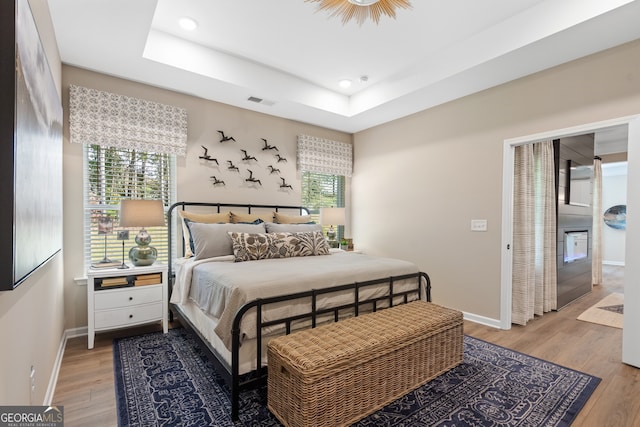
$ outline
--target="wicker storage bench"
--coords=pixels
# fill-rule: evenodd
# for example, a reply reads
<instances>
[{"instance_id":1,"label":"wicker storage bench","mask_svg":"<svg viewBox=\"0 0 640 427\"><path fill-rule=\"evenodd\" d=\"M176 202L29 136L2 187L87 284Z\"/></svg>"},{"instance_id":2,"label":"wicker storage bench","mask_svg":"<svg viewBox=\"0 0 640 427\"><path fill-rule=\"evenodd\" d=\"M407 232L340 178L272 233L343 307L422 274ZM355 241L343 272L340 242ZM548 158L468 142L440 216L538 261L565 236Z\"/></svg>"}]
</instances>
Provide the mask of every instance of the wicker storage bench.
<instances>
[{"instance_id":1,"label":"wicker storage bench","mask_svg":"<svg viewBox=\"0 0 640 427\"><path fill-rule=\"evenodd\" d=\"M273 339L268 346L268 408L285 426L296 427L347 426L361 419L462 362L463 354L463 325L461 312L422 301L415 301L401 305Z\"/></svg>"}]
</instances>

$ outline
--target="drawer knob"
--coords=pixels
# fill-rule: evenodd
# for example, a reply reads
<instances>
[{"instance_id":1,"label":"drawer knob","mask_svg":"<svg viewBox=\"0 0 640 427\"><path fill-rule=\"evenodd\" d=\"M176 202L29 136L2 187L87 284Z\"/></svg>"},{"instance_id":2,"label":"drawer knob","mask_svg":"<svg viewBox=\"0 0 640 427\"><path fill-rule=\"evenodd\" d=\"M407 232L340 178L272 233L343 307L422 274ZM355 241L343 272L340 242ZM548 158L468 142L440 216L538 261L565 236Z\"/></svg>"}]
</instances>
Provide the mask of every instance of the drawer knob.
<instances>
[{"instance_id":1,"label":"drawer knob","mask_svg":"<svg viewBox=\"0 0 640 427\"><path fill-rule=\"evenodd\" d=\"M130 319L133 318L133 314L130 314L129 317Z\"/></svg>"},{"instance_id":2,"label":"drawer knob","mask_svg":"<svg viewBox=\"0 0 640 427\"><path fill-rule=\"evenodd\" d=\"M131 295L129 298L129 301L132 301L133 299L133 298Z\"/></svg>"}]
</instances>

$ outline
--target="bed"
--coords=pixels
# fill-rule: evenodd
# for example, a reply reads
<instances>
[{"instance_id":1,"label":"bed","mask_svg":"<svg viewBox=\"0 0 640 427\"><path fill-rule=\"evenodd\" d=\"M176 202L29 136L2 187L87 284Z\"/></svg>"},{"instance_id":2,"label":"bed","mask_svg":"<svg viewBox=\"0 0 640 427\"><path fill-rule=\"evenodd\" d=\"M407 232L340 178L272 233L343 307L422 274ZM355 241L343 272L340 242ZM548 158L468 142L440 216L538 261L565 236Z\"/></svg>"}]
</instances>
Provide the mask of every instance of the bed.
<instances>
[{"instance_id":1,"label":"bed","mask_svg":"<svg viewBox=\"0 0 640 427\"><path fill-rule=\"evenodd\" d=\"M266 345L271 338L303 328L307 328L418 299L431 301L429 276L407 261L372 256L329 248L318 224L314 224L305 208L296 206L187 202L178 202L170 207L168 213L169 235L169 276L172 310L183 324L197 335L217 369L231 390L232 418L238 419L239 391L266 380ZM174 231L177 227L181 232L179 256L173 248Z\"/></svg>"}]
</instances>

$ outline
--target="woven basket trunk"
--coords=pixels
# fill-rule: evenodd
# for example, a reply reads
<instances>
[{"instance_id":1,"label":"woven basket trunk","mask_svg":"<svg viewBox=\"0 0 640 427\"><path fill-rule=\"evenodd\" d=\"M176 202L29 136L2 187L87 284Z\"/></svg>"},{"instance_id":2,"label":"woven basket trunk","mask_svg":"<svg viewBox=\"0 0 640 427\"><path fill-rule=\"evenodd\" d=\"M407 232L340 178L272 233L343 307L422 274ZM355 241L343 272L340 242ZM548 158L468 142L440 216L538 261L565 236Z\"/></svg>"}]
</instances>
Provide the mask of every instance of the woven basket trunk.
<instances>
[{"instance_id":1,"label":"woven basket trunk","mask_svg":"<svg viewBox=\"0 0 640 427\"><path fill-rule=\"evenodd\" d=\"M463 356L463 325L461 312L421 301L410 303L311 329L276 338L268 344L268 407L285 426L296 427L347 426L365 417L462 362Z\"/></svg>"}]
</instances>

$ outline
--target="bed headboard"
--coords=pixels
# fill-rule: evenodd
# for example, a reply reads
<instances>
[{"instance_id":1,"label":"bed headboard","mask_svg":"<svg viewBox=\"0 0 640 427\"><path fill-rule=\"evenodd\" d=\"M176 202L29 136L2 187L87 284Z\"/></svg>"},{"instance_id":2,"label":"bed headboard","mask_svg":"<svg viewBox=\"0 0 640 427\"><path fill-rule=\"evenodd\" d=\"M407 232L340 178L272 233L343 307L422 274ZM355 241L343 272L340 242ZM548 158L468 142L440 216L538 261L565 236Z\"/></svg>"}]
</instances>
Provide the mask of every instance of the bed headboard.
<instances>
[{"instance_id":1,"label":"bed headboard","mask_svg":"<svg viewBox=\"0 0 640 427\"><path fill-rule=\"evenodd\" d=\"M270 210L278 212L302 215L307 215L311 212L305 207L299 206L279 205L257 204L224 203L210 202L190 202L183 201L175 203L169 207L167 219L168 227L168 274L170 285L172 285L174 273L173 268L173 258L175 254L172 253L175 228L174 210L188 210L189 207L198 207L200 212L213 213L220 213L223 208L249 214L254 213L252 210ZM184 253L184 243L182 240L182 250Z\"/></svg>"}]
</instances>

